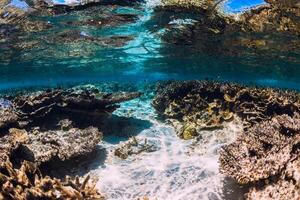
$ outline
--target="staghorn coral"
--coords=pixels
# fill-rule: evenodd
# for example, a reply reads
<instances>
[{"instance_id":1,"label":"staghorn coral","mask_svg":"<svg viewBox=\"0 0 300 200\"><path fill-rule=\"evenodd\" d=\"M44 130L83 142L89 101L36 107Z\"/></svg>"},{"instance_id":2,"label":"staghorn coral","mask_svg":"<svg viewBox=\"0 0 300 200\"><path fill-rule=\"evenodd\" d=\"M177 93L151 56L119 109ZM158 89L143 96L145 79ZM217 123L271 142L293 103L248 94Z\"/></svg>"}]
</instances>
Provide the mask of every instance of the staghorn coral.
<instances>
[{"instance_id":1,"label":"staghorn coral","mask_svg":"<svg viewBox=\"0 0 300 200\"><path fill-rule=\"evenodd\" d=\"M114 154L114 155L119 157L122 159L126 159L130 156L139 154L143 152L151 152L156 151L156 148L154 144L153 143L149 143L146 138L143 142L141 139L136 139L138 138L134 137L132 138L131 138L127 141L119 146L119 147L115 149Z\"/></svg>"},{"instance_id":2,"label":"staghorn coral","mask_svg":"<svg viewBox=\"0 0 300 200\"><path fill-rule=\"evenodd\" d=\"M211 82L209 81L187 81L185 82L174 82L167 84L164 88L159 90L153 101L153 105L159 114L169 119L172 119L173 124L177 122L181 123L181 128L177 129L180 136L186 139L190 139L198 135L199 131L207 129L215 129L222 128L223 123L231 120L235 117L241 118L244 124L245 129L258 123L270 119L274 116L284 114L293 115L294 112L299 110L300 101L299 94L293 92L271 89L255 88L247 87L235 84Z\"/></svg>"},{"instance_id":3,"label":"staghorn coral","mask_svg":"<svg viewBox=\"0 0 300 200\"><path fill-rule=\"evenodd\" d=\"M238 181L241 184L246 184L250 185L250 192L246 195L248 199L299 199L300 195L300 183L299 174L300 170L299 165L300 152L299 148L300 140L300 116L296 114L292 117L285 115L277 116L268 121L256 125L247 131L240 134L235 142L224 147L220 154L221 173L222 172Z\"/></svg>"},{"instance_id":4,"label":"staghorn coral","mask_svg":"<svg viewBox=\"0 0 300 200\"><path fill-rule=\"evenodd\" d=\"M0 183L1 187L0 194L0 199L14 200L33 199L79 199L103 200L104 198L95 188L95 182L91 181L89 176L82 180L78 177L74 179L67 177L65 181L62 181L58 179L53 179L47 176L43 177L40 172L36 165L27 161L24 161L20 169L15 169L12 164L8 160L0 166Z\"/></svg>"}]
</instances>

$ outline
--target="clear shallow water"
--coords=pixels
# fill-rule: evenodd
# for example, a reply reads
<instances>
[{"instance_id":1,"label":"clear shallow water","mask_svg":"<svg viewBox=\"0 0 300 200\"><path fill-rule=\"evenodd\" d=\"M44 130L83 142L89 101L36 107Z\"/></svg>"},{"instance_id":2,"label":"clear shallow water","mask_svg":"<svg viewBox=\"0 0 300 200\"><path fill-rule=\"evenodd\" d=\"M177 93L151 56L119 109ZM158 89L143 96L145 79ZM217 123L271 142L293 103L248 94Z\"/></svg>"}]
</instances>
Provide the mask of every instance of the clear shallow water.
<instances>
[{"instance_id":1,"label":"clear shallow water","mask_svg":"<svg viewBox=\"0 0 300 200\"><path fill-rule=\"evenodd\" d=\"M31 17L35 21L44 23L52 27L41 31L18 34L14 32L10 33L12 38L0 41L0 89L43 86L52 86L76 83L95 83L103 81L132 82L149 82L174 79L180 80L197 79L210 79L225 80L292 88L299 89L299 75L300 71L299 56L295 51L290 51L288 55L275 55L271 57L263 52L251 52L244 56L240 56L216 54L212 55L208 52L195 50L195 46L169 44L161 40L161 36L166 30L166 26L184 21L193 21L198 16L188 15L181 15L174 13L164 16L153 18L154 14L153 7L159 4L159 0L149 0L143 3L132 6L115 6L109 5L92 7L82 10L54 16ZM82 24L70 24L70 22L83 22L90 19L109 18L111 13L116 14L137 14L137 20L129 23L101 27ZM113 36L127 36L132 37L125 46L113 47L109 45L102 45L89 41L65 41L69 37L85 37L101 39L106 39ZM231 0L226 3L225 7L232 11L240 10L245 7L261 4L261 1ZM15 0L11 3L24 8L24 2ZM213 48L218 48L216 43ZM67 37L61 35L67 33Z\"/></svg>"},{"instance_id":2,"label":"clear shallow water","mask_svg":"<svg viewBox=\"0 0 300 200\"><path fill-rule=\"evenodd\" d=\"M115 6L109 5L94 7L55 16L34 16L34 20L47 24L52 27L41 31L19 34L11 31L12 39L0 40L0 90L18 89L26 87L54 87L58 85L116 82L117 90L146 90L135 86L148 85L160 80L170 80L209 79L233 81L257 85L264 85L296 89L300 89L300 75L299 55L291 51L288 55L283 55L271 57L256 52L241 56L213 55L204 51L197 51L193 45L179 45L169 44L161 39L161 35L165 32L168 26L174 24L180 26L180 22L191 23L198 17L188 14L182 15L178 13L172 13L155 19L153 8L159 1L149 0L143 3L133 6ZM146 139L156 144L157 151L132 156L125 160L121 160L113 155L113 150L122 142L129 138L115 136L105 137L103 142L98 145L105 149L106 155L98 159L103 161L92 163L92 169L91 173L100 178L97 187L110 199L135 199L147 196L151 199L175 200L212 199L236 199L242 197L242 189L225 178L218 170L218 151L222 145L231 142L240 128L237 122L230 123L224 130L202 133L204 139L200 141L185 141L176 137L174 128L159 120L150 104L151 97L131 101L123 104L121 108L115 112L114 116L129 118L134 120L128 127L118 131L129 134L133 129L137 138ZM137 15L137 20L129 23L100 27L83 24L75 25L71 23L101 18L112 18L111 14L132 14ZM131 36L130 40L123 46L100 45L92 41L73 41L82 37L104 39L112 36ZM230 12L236 12L261 3L261 1L232 0L227 3L225 8ZM15 0L11 3L22 8L27 8L22 1ZM74 38L68 42L69 37ZM62 35L67 32L66 36Z\"/></svg>"},{"instance_id":3,"label":"clear shallow water","mask_svg":"<svg viewBox=\"0 0 300 200\"><path fill-rule=\"evenodd\" d=\"M237 199L242 198L242 189L237 186L232 186L230 181L226 180L224 176L219 173L217 153L221 146L234 140L236 133L242 129L236 122L228 124L225 129L211 132L202 132L202 141L185 141L175 136L174 128L156 119L156 115L151 105L151 99L137 99L123 104L114 114L121 117L129 117L151 123L151 125L138 132L136 137L143 140L145 139L156 145L157 151L130 156L127 160L122 160L114 155L114 150L123 140L117 137L104 138L104 142L100 145L107 150L106 160L100 165L95 163L94 170L90 173L100 178L97 187L104 192L108 199L134 199L148 197L151 199L180 200L191 199L189 200L210 199Z\"/></svg>"}]
</instances>

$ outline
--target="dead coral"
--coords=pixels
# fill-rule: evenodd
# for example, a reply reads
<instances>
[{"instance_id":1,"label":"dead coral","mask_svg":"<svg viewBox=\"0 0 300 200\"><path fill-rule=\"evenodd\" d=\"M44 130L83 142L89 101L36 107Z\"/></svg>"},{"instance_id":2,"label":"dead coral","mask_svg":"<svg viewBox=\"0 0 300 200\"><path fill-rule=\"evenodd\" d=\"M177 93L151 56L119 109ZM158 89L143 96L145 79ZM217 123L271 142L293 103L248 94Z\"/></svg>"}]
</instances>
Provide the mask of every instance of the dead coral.
<instances>
[{"instance_id":1,"label":"dead coral","mask_svg":"<svg viewBox=\"0 0 300 200\"><path fill-rule=\"evenodd\" d=\"M300 119L297 113L293 118L286 115L277 116L270 120L256 125L248 131L241 134L240 135L235 142L224 147L220 154L221 171L227 175L233 178L242 184L251 184L252 187L248 195L247 194L248 199L280 199L289 197L291 199L299 199L299 185L300 187L299 170L299 162L300 126Z\"/></svg>"},{"instance_id":2,"label":"dead coral","mask_svg":"<svg viewBox=\"0 0 300 200\"><path fill-rule=\"evenodd\" d=\"M79 199L103 200L104 198L95 188L95 182L90 181L90 177L88 175L84 180L80 180L77 176L73 181L71 178L67 177L66 181L62 181L58 179L53 179L47 176L43 177L35 164L25 161L23 163L20 169L14 169L12 165L9 161L7 161L1 165L0 170L0 183L1 187L0 194L0 199L14 200L33 199Z\"/></svg>"},{"instance_id":3,"label":"dead coral","mask_svg":"<svg viewBox=\"0 0 300 200\"><path fill-rule=\"evenodd\" d=\"M135 137L132 137L134 138L130 138L127 142L124 143L114 151L114 155L119 157L122 159L126 159L130 156L139 154L143 152L152 152L156 150L156 148L154 144L148 142L146 138L144 141Z\"/></svg>"},{"instance_id":4,"label":"dead coral","mask_svg":"<svg viewBox=\"0 0 300 200\"><path fill-rule=\"evenodd\" d=\"M57 159L63 161L70 160L74 158L81 157L89 154L94 151L97 145L101 139L102 135L97 128L89 127L85 129L72 128L66 131L62 130L57 130L55 131L51 130L43 132L36 130L29 132L29 138L27 142L22 144L23 156L28 160L39 164L51 161Z\"/></svg>"}]
</instances>

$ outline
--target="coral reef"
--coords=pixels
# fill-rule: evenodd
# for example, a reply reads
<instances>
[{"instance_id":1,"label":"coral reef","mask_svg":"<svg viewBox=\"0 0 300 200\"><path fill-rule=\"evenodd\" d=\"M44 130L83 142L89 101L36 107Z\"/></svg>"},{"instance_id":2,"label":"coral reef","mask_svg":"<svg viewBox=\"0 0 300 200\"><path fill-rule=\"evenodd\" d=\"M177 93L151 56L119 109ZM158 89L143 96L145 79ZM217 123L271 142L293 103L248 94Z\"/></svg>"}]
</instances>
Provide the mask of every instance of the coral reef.
<instances>
[{"instance_id":1,"label":"coral reef","mask_svg":"<svg viewBox=\"0 0 300 200\"><path fill-rule=\"evenodd\" d=\"M50 117L54 115L58 115L65 119L65 114L72 113L81 114L89 116L100 115L106 115L114 111L119 106L116 104L139 97L142 94L138 92L126 93L101 93L97 90L76 90L72 89L66 90L57 89L47 91L34 93L30 95L24 95L15 97L12 101L13 105L14 111L18 116L18 122L20 127L25 126L31 123L36 123L40 118Z\"/></svg>"},{"instance_id":2,"label":"coral reef","mask_svg":"<svg viewBox=\"0 0 300 200\"><path fill-rule=\"evenodd\" d=\"M189 139L198 135L201 130L208 130L222 128L223 123L231 120L236 116L242 119L245 129L263 121L270 119L274 116L282 114L286 114L293 115L294 112L299 111L300 99L297 93L272 89L268 89L247 87L235 84L211 82L209 81L187 81L185 82L173 82L158 90L157 96L153 99L153 105L159 114L171 120L173 124L177 124L177 130L179 135L185 139Z\"/></svg>"},{"instance_id":3,"label":"coral reef","mask_svg":"<svg viewBox=\"0 0 300 200\"><path fill-rule=\"evenodd\" d=\"M300 199L300 181L299 177L300 169L299 161L300 155L299 147L300 141L300 118L298 114L295 114L294 117L283 115L277 116L268 121L256 125L247 131L240 134L235 142L224 147L220 154L221 171L236 180L241 184L246 184L250 185L250 190L247 195L247 199Z\"/></svg>"},{"instance_id":4,"label":"coral reef","mask_svg":"<svg viewBox=\"0 0 300 200\"><path fill-rule=\"evenodd\" d=\"M89 154L94 151L96 146L101 139L102 135L97 128L90 127L82 130L76 128L72 128L67 131L63 130L42 132L34 130L28 134L29 136L28 142L22 144L20 151L22 151L23 157L30 161L37 163L42 163L57 159L62 161L69 160L73 159L77 157L82 157Z\"/></svg>"},{"instance_id":5,"label":"coral reef","mask_svg":"<svg viewBox=\"0 0 300 200\"><path fill-rule=\"evenodd\" d=\"M169 82L158 85L157 90L157 94L153 101L153 105L161 117L167 118L173 124L177 131L179 136L185 139L191 139L195 137L202 141L201 131L221 128L223 129L228 121L235 119L242 120L243 128L238 134L233 143L224 146L220 152L220 171L238 182L239 184L246 185L249 189L246 195L246 199L300 199L300 181L299 177L300 169L299 165L300 151L300 121L299 108L300 98L299 93L285 90L279 90L267 88L257 88L228 83L220 83L209 81L187 81L183 82Z\"/></svg>"},{"instance_id":6,"label":"coral reef","mask_svg":"<svg viewBox=\"0 0 300 200\"><path fill-rule=\"evenodd\" d=\"M18 116L9 109L0 109L0 116L1 114L0 123L0 129L2 129L11 125L17 123Z\"/></svg>"},{"instance_id":7,"label":"coral reef","mask_svg":"<svg viewBox=\"0 0 300 200\"><path fill-rule=\"evenodd\" d=\"M135 137L131 138L129 140L122 144L116 150L115 148L114 154L122 159L126 159L130 156L139 154L143 152L152 152L156 150L156 148L154 144L147 141L147 139L146 138L143 142L142 140Z\"/></svg>"},{"instance_id":8,"label":"coral reef","mask_svg":"<svg viewBox=\"0 0 300 200\"><path fill-rule=\"evenodd\" d=\"M68 176L64 182L58 179L53 179L47 176L43 177L40 172L36 165L27 161L24 161L20 169L14 168L12 164L8 161L5 162L0 165L0 183L1 187L0 192L0 199L12 200L35 199L82 199L99 200L103 200L104 198L95 188L95 182L91 181L89 176L86 176L82 181L78 176L73 180Z\"/></svg>"},{"instance_id":9,"label":"coral reef","mask_svg":"<svg viewBox=\"0 0 300 200\"><path fill-rule=\"evenodd\" d=\"M21 144L27 142L28 140L28 135L26 131L15 129L13 129L13 128L9 130L9 134L6 135L0 138L0 164L5 162L8 158L10 158L12 153L17 149L19 148Z\"/></svg>"},{"instance_id":10,"label":"coral reef","mask_svg":"<svg viewBox=\"0 0 300 200\"><path fill-rule=\"evenodd\" d=\"M300 7L299 3L293 0L283 1L279 1L265 0L269 4L255 8L246 12L241 15L239 20L243 23L246 30L257 32L285 32L298 35L300 34L300 22L298 18L300 13Z\"/></svg>"},{"instance_id":11,"label":"coral reef","mask_svg":"<svg viewBox=\"0 0 300 200\"><path fill-rule=\"evenodd\" d=\"M118 103L139 97L142 94L138 92L101 93L96 89L81 88L73 89L58 89L42 91L24 95L20 95L8 96L0 110L2 114L0 117L1 126L0 135L0 166L5 166L0 169L0 176L1 188L0 199L71 199L102 199L103 197L92 187L86 184L88 179L80 183L78 176L74 182L68 178L65 182L47 177L42 177L35 166L39 166L43 174L52 175L52 164L65 163L64 167L68 168L70 163L80 161L95 152L96 148L102 137L102 133L99 131L100 123L108 117L113 111L119 107ZM23 164L20 170L14 169L8 160L11 160L16 167L23 162ZM30 161L35 164L29 164Z\"/></svg>"}]
</instances>

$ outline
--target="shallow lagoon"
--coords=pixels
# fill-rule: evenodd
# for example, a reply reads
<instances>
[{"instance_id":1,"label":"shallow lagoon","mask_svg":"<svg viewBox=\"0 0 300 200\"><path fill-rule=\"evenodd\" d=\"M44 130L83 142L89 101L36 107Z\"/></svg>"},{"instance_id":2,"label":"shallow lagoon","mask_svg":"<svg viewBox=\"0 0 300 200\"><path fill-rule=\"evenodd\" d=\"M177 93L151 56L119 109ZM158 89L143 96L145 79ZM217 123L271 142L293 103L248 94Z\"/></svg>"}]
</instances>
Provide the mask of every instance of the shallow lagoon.
<instances>
[{"instance_id":1,"label":"shallow lagoon","mask_svg":"<svg viewBox=\"0 0 300 200\"><path fill-rule=\"evenodd\" d=\"M95 84L103 91L141 91L145 93L144 97L121 104L121 108L114 112L109 122L114 128L108 128L109 136L105 136L99 147L100 155L79 174L91 173L100 179L96 187L110 199L135 199L147 196L157 199L222 199L243 198L243 188L229 180L219 173L218 166L218 150L225 144L232 142L236 133L241 130L238 122L232 122L223 131L206 132L202 133L207 139L203 142L195 140L186 141L176 137L174 128L160 120L151 105L155 82L159 81L174 80L209 79L223 81L232 81L252 85L260 85L300 90L300 55L298 51L285 53L281 56L276 55L271 57L264 52L252 52L240 55L215 54L204 50L199 51L192 45L167 43L160 36L168 31L169 25L179 27L183 24L193 23L199 17L193 14L170 13L166 18L154 18L154 7L161 2L150 0L133 6L108 4L51 16L31 16L31 20L42 21L47 28L37 31L17 33L11 31L11 35L0 42L0 90L6 92L10 90L33 89L62 86L69 86L89 84ZM121 142L128 140L129 136L135 136L142 140L146 139L157 147L156 151L133 156L126 160L122 160L114 156L113 151ZM224 10L231 13L241 12L244 8L260 4L263 1L250 1L234 0L225 4ZM24 2L12 1L17 7L25 8ZM107 24L103 25L94 23L95 19ZM62 4L66 2L59 1L54 3ZM106 20L116 17L115 21ZM212 46L218 48L216 42ZM124 19L124 23L118 22Z\"/></svg>"}]
</instances>

